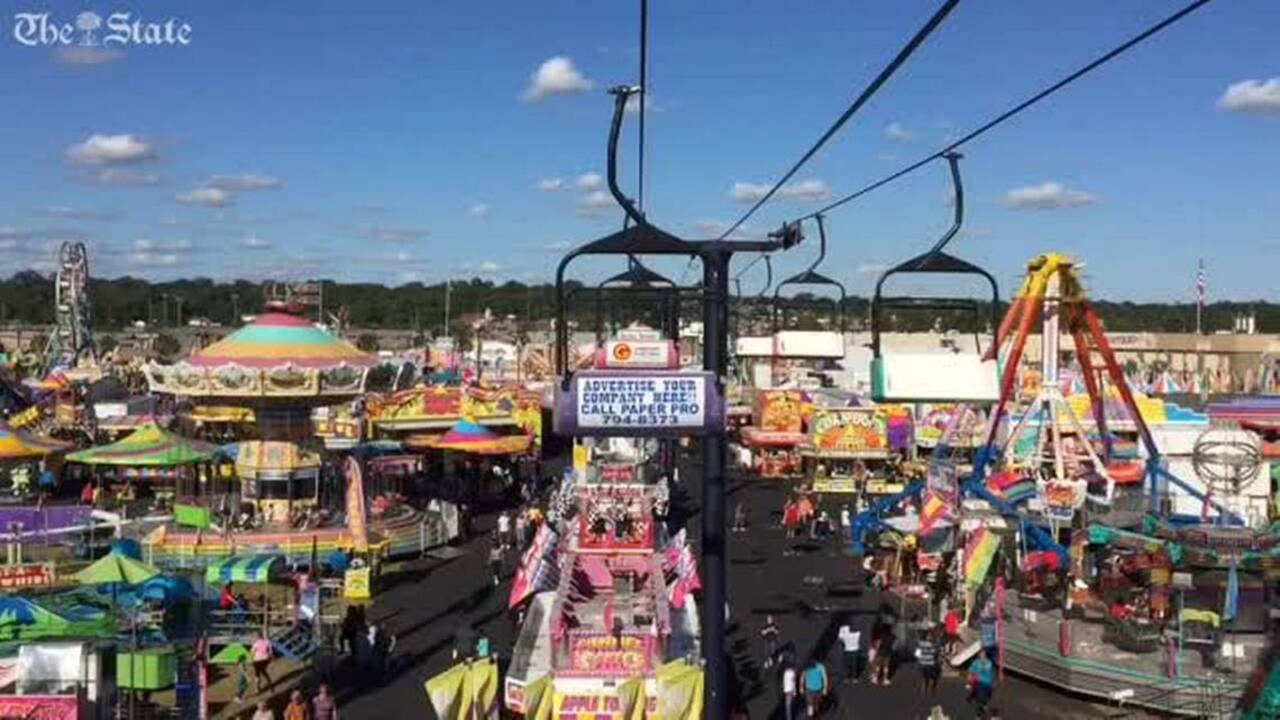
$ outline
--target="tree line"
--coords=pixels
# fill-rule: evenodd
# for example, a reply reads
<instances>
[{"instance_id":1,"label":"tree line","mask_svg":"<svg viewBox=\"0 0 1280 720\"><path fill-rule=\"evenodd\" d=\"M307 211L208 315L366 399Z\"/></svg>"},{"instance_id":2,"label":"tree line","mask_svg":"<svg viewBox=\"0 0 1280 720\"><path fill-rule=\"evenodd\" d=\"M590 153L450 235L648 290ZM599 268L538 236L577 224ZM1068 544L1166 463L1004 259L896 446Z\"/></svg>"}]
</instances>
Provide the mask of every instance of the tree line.
<instances>
[{"instance_id":1,"label":"tree line","mask_svg":"<svg viewBox=\"0 0 1280 720\"><path fill-rule=\"evenodd\" d=\"M528 327L556 316L555 288L552 284L530 285L473 278L429 285L417 282L393 287L380 284L323 281L323 322L339 315L350 328L416 330L431 336L444 331L447 304L451 326L488 311L499 320L510 318ZM201 278L156 282L134 277L93 278L89 284L94 327L100 331L116 331L142 321L151 326L177 326L198 318L222 325L238 325L237 316L261 313L267 288L264 284L246 281L222 282ZM665 314L677 309L681 318L699 319L702 301L696 292L647 291L640 293L610 290L603 295L594 288L571 282L566 316L582 330L639 319L656 326ZM766 301L730 301L731 325L770 327L776 318L788 328L835 328L842 318L849 331L867 328L870 308L867 298L849 297L840 307L830 299L803 292L776 306ZM1194 332L1196 308L1193 303L1140 303L1097 300L1094 304L1109 331ZM51 277L28 269L0 281L0 324L48 324L54 321L55 288ZM890 309L883 315L886 328L903 331L942 329L972 330L976 319L984 330L990 322L990 304L980 303L966 312ZM1231 330L1237 314L1255 312L1257 332L1280 333L1280 303L1258 302L1216 302L1204 308L1204 332Z\"/></svg>"}]
</instances>

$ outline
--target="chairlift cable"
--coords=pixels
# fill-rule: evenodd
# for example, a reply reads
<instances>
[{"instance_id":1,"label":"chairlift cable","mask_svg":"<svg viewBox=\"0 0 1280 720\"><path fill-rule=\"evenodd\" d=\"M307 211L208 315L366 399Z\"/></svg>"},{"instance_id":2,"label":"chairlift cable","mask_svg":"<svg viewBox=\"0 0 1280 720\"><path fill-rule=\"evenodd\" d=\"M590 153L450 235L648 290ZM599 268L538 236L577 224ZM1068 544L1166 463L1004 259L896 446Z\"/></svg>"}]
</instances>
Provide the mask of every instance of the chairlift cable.
<instances>
[{"instance_id":1,"label":"chairlift cable","mask_svg":"<svg viewBox=\"0 0 1280 720\"><path fill-rule=\"evenodd\" d=\"M640 0L640 53L639 66L638 150L638 208L642 215L645 211L645 124L647 97L648 34L648 0Z\"/></svg>"},{"instance_id":2,"label":"chairlift cable","mask_svg":"<svg viewBox=\"0 0 1280 720\"><path fill-rule=\"evenodd\" d=\"M806 153L740 218L718 238L723 241L736 230L779 191L822 147L832 137L869 101L919 47L941 24L955 7L960 0L947 0L901 49L891 62L884 68Z\"/></svg>"},{"instance_id":3,"label":"chairlift cable","mask_svg":"<svg viewBox=\"0 0 1280 720\"><path fill-rule=\"evenodd\" d=\"M801 220L816 218L817 215L827 213L906 175L951 152L1000 125L1110 61L1174 24L1213 0L1196 0L1183 8L1056 82L961 137L952 143L928 156L854 192L810 214L803 216Z\"/></svg>"}]
</instances>

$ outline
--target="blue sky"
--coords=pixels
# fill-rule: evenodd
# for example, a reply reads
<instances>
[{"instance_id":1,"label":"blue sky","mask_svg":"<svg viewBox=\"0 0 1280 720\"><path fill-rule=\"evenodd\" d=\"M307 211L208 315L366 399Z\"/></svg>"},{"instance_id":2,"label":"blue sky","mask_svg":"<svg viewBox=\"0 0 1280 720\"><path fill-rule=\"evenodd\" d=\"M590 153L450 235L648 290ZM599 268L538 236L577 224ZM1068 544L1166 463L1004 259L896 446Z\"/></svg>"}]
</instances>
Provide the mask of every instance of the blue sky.
<instances>
[{"instance_id":1,"label":"blue sky","mask_svg":"<svg viewBox=\"0 0 1280 720\"><path fill-rule=\"evenodd\" d=\"M4 3L0 40L0 254L9 270L49 267L53 243L72 236L87 239L96 275L328 278L396 283L475 275L540 281L550 277L560 250L617 228L622 212L596 196L611 106L604 88L636 81L636 12L627 2L367 3ZM1191 300L1197 257L1208 263L1211 299L1278 298L1271 260L1280 246L1275 210L1280 202L1280 6L1268 0L1217 0L1151 42L965 149L968 231L952 250L989 266L1010 286L1028 257L1053 248L1081 256L1096 295L1137 300ZM771 182L812 142L935 7L933 3L880 0L858 3L763 0L652 1L647 207L653 221L680 234L700 237L738 217L753 185ZM796 196L769 204L746 228L757 234L819 206L822 194L847 192L921 156L1183 4L1161 0L1080 0L1068 4L966 1L876 98L800 175ZM947 171L940 163L831 214L828 272L865 294L879 267L924 249L949 221ZM192 26L191 44L91 51L20 44L14 37L14 13L46 13L69 24L85 9L158 21L176 17ZM802 269L815 249L808 243L775 263L781 275ZM679 277L683 260L653 266ZM634 183L634 152L628 152L622 170ZM587 275L617 268L583 265Z\"/></svg>"}]
</instances>

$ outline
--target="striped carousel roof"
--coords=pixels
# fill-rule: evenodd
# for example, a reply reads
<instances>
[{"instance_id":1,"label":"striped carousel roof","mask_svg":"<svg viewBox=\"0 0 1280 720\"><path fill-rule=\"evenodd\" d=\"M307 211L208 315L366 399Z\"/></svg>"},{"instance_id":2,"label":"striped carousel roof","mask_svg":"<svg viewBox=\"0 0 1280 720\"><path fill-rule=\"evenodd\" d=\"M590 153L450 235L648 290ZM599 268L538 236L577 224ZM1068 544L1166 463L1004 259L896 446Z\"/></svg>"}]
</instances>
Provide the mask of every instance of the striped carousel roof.
<instances>
[{"instance_id":1,"label":"striped carousel roof","mask_svg":"<svg viewBox=\"0 0 1280 720\"><path fill-rule=\"evenodd\" d=\"M67 456L68 461L91 465L103 465L145 467L168 467L210 461L219 450L216 445L182 437L152 424L143 427L117 442L72 453Z\"/></svg>"},{"instance_id":2,"label":"striped carousel roof","mask_svg":"<svg viewBox=\"0 0 1280 720\"><path fill-rule=\"evenodd\" d=\"M11 427L6 423L0 422L0 461L11 461L37 459L52 453L63 451L69 449L71 445L56 440L38 437L22 430Z\"/></svg>"},{"instance_id":3,"label":"striped carousel roof","mask_svg":"<svg viewBox=\"0 0 1280 720\"><path fill-rule=\"evenodd\" d=\"M360 367L371 367L380 364L379 359L360 350L350 343L319 328L303 317L283 312L269 312L260 316L252 323L232 333L221 340L192 354L188 361L192 366L210 368L233 364L248 367L273 367L289 364L302 367L315 368L335 367L343 364Z\"/></svg>"}]
</instances>

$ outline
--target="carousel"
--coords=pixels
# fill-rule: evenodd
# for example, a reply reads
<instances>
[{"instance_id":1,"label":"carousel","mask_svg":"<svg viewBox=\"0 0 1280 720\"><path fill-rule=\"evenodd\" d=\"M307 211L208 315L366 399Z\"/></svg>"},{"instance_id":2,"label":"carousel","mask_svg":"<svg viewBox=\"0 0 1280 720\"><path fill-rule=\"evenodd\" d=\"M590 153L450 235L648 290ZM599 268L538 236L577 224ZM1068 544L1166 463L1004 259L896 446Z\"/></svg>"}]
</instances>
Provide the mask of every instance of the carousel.
<instances>
[{"instance_id":1,"label":"carousel","mask_svg":"<svg viewBox=\"0 0 1280 720\"><path fill-rule=\"evenodd\" d=\"M149 365L146 373L153 392L172 394L197 406L244 408L253 412L252 437L227 447L233 458L238 490L219 497L199 495L179 499L198 508L219 509L223 533L214 540L203 536L201 527L160 528L147 539L158 560L168 557L223 556L247 549L283 549L287 554L310 555L314 546L323 552L366 545L363 522L354 534L345 518L364 515L363 492L349 493L339 472L326 472L322 444L313 432L312 411L316 408L349 402L363 393L370 372L381 362L300 316L298 306L270 301L264 314L248 325L174 365ZM362 507L347 507L354 497ZM208 513L187 513L195 517L209 517Z\"/></svg>"}]
</instances>

